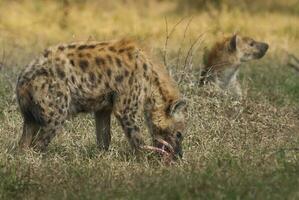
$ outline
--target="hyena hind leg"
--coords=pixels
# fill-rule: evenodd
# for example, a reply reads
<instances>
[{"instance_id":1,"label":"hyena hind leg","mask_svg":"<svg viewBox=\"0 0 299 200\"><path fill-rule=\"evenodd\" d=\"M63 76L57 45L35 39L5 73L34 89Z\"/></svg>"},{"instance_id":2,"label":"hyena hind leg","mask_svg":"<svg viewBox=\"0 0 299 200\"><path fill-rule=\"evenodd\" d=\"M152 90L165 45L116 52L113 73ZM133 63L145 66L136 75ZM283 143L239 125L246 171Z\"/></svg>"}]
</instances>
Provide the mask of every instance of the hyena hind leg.
<instances>
[{"instance_id":1,"label":"hyena hind leg","mask_svg":"<svg viewBox=\"0 0 299 200\"><path fill-rule=\"evenodd\" d=\"M97 143L98 147L102 150L108 150L110 145L111 139L111 116L112 110L108 109L103 110L94 113L96 124L96 133Z\"/></svg>"},{"instance_id":2,"label":"hyena hind leg","mask_svg":"<svg viewBox=\"0 0 299 200\"><path fill-rule=\"evenodd\" d=\"M24 119L23 128L23 132L18 145L20 150L23 150L29 148L31 145L33 140L36 136L40 128L36 123L25 120Z\"/></svg>"},{"instance_id":3,"label":"hyena hind leg","mask_svg":"<svg viewBox=\"0 0 299 200\"><path fill-rule=\"evenodd\" d=\"M52 140L57 134L60 129L60 126L45 126L40 129L39 133L36 138L34 138L31 144L31 148L32 146L35 151L45 152L49 144Z\"/></svg>"}]
</instances>

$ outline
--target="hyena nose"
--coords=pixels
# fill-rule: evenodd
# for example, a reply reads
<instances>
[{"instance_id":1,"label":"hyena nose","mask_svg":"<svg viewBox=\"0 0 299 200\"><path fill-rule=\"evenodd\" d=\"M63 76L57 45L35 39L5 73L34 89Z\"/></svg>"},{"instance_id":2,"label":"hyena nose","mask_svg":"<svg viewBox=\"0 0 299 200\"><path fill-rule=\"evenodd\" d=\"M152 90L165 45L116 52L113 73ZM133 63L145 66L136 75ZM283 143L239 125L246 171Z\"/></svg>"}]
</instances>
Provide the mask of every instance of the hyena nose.
<instances>
[{"instance_id":1,"label":"hyena nose","mask_svg":"<svg viewBox=\"0 0 299 200\"><path fill-rule=\"evenodd\" d=\"M267 43L263 43L263 49L265 53L268 49L269 47L269 45Z\"/></svg>"}]
</instances>

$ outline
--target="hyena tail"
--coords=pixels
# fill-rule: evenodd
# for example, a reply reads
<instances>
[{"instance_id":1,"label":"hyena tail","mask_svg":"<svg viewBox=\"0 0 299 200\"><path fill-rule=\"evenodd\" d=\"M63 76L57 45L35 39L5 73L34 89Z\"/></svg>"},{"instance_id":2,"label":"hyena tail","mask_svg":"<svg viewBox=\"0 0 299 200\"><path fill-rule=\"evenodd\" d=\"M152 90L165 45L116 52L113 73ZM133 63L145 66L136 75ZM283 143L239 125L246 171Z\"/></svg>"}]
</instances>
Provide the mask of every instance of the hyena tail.
<instances>
[{"instance_id":1,"label":"hyena tail","mask_svg":"<svg viewBox=\"0 0 299 200\"><path fill-rule=\"evenodd\" d=\"M16 93L17 91L17 98L19 106L25 122L30 122L38 125L41 126L45 125L45 120L43 116L43 109L35 100L32 93L33 92L32 87L31 89L29 85L19 85L18 83Z\"/></svg>"}]
</instances>

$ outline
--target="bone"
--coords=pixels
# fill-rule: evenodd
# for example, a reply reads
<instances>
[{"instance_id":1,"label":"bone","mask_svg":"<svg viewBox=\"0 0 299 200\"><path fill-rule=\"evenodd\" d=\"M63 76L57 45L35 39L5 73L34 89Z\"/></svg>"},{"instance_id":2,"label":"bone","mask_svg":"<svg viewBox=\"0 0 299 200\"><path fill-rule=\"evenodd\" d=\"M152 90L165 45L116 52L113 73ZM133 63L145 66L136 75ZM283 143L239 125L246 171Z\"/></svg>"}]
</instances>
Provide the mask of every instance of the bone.
<instances>
[{"instance_id":1,"label":"bone","mask_svg":"<svg viewBox=\"0 0 299 200\"><path fill-rule=\"evenodd\" d=\"M146 145L147 146L142 146L141 149L154 151L162 154L166 156L170 156L170 154L166 151L162 149L152 146Z\"/></svg>"},{"instance_id":2,"label":"bone","mask_svg":"<svg viewBox=\"0 0 299 200\"><path fill-rule=\"evenodd\" d=\"M167 142L164 140L160 138L156 138L156 142L157 141L162 144L163 144L163 145L162 149L163 147L163 151L165 146L170 150L172 154L174 154L174 150L172 146L173 145L171 145Z\"/></svg>"}]
</instances>

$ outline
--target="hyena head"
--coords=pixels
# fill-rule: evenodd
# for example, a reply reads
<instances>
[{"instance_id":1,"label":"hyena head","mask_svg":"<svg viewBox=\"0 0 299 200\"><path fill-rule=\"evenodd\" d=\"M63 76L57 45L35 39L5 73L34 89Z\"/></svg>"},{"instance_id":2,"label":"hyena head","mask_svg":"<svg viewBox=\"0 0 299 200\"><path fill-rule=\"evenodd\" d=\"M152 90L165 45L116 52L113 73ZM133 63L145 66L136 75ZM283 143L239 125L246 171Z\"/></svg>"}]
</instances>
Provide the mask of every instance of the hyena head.
<instances>
[{"instance_id":1,"label":"hyena head","mask_svg":"<svg viewBox=\"0 0 299 200\"><path fill-rule=\"evenodd\" d=\"M253 39L249 37L242 37L238 35L233 35L235 36L232 36L229 42L229 50L232 52L236 52L236 54L240 62L245 62L256 59L259 59L263 57L267 51L269 47L268 43L256 41Z\"/></svg>"},{"instance_id":2,"label":"hyena head","mask_svg":"<svg viewBox=\"0 0 299 200\"><path fill-rule=\"evenodd\" d=\"M184 133L186 124L185 114L186 110L186 100L177 100L168 107L165 111L161 112L156 112L152 118L153 120L152 133L154 141L154 146L160 149L162 149L173 155L173 159L183 156L182 143L184 137Z\"/></svg>"}]
</instances>

